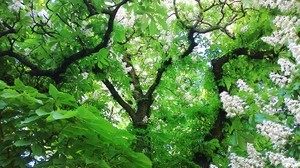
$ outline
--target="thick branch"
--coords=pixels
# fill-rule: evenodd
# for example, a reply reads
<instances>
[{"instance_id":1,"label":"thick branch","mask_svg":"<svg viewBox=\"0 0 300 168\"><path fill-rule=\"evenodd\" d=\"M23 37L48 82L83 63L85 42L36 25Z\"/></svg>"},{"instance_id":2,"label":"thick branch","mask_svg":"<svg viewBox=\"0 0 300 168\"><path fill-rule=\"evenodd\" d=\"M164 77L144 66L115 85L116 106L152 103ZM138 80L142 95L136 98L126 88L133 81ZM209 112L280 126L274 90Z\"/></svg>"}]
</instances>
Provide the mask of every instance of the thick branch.
<instances>
[{"instance_id":1,"label":"thick branch","mask_svg":"<svg viewBox=\"0 0 300 168\"><path fill-rule=\"evenodd\" d=\"M135 120L136 119L134 110L129 104L124 101L117 91L113 85L108 79L106 79L102 80L102 81L108 89L113 97L125 110L131 118L134 122Z\"/></svg>"},{"instance_id":2,"label":"thick branch","mask_svg":"<svg viewBox=\"0 0 300 168\"><path fill-rule=\"evenodd\" d=\"M9 30L2 32L0 32L0 38L9 34L16 33L16 30L14 29L9 29Z\"/></svg>"},{"instance_id":3,"label":"thick branch","mask_svg":"<svg viewBox=\"0 0 300 168\"><path fill-rule=\"evenodd\" d=\"M91 0L83 0L83 1L87 8L89 12L89 17L91 17L91 16L99 14L97 11L96 7L91 4Z\"/></svg>"}]
</instances>

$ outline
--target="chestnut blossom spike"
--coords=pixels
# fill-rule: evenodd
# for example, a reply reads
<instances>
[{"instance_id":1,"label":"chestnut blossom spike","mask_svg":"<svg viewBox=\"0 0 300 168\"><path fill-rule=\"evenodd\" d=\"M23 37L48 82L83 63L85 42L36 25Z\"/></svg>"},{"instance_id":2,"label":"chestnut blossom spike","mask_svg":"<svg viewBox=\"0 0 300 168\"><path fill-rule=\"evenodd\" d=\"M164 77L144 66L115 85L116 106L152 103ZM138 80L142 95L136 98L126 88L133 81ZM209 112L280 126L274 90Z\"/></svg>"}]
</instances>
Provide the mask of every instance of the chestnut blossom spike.
<instances>
[{"instance_id":1,"label":"chestnut blossom spike","mask_svg":"<svg viewBox=\"0 0 300 168\"><path fill-rule=\"evenodd\" d=\"M281 87L284 87L291 83L291 79L285 76L283 76L279 74L272 72L271 72L269 76L272 81L276 84Z\"/></svg>"},{"instance_id":2,"label":"chestnut blossom spike","mask_svg":"<svg viewBox=\"0 0 300 168\"><path fill-rule=\"evenodd\" d=\"M285 98L284 101L287 108L291 114L295 115L300 114L300 101L298 100L294 100L289 98Z\"/></svg>"},{"instance_id":3,"label":"chestnut blossom spike","mask_svg":"<svg viewBox=\"0 0 300 168\"><path fill-rule=\"evenodd\" d=\"M287 140L287 138L291 135L293 130L288 127L285 126L271 121L266 121L266 120L262 122L264 123L258 124L256 125L257 131L257 132L264 136L268 137L275 146L275 147L279 148L286 144Z\"/></svg>"},{"instance_id":4,"label":"chestnut blossom spike","mask_svg":"<svg viewBox=\"0 0 300 168\"><path fill-rule=\"evenodd\" d=\"M20 11L18 10L25 9L25 4L24 6L23 0L12 0L11 4L8 6L8 9L14 11L18 12Z\"/></svg>"},{"instance_id":5,"label":"chestnut blossom spike","mask_svg":"<svg viewBox=\"0 0 300 168\"><path fill-rule=\"evenodd\" d=\"M251 158L247 158L238 156L234 153L231 153L229 158L230 160L230 162L229 167L234 168L242 168L240 167L247 168L254 168L252 167L259 168L264 168L265 166L264 161L262 160L255 159Z\"/></svg>"},{"instance_id":6,"label":"chestnut blossom spike","mask_svg":"<svg viewBox=\"0 0 300 168\"><path fill-rule=\"evenodd\" d=\"M238 88L243 91L249 92L253 92L253 89L248 86L242 79L238 79L238 81L236 83Z\"/></svg>"},{"instance_id":7,"label":"chestnut blossom spike","mask_svg":"<svg viewBox=\"0 0 300 168\"><path fill-rule=\"evenodd\" d=\"M290 157L283 156L285 155L281 153L279 153L267 152L266 155L268 159L271 163L271 164L275 166L279 166L280 164L285 168L300 168L300 162L296 161L294 158Z\"/></svg>"},{"instance_id":8,"label":"chestnut blossom spike","mask_svg":"<svg viewBox=\"0 0 300 168\"><path fill-rule=\"evenodd\" d=\"M286 77L291 76L296 70L296 65L289 61L289 59L285 58L281 58L278 60L278 64L281 66L281 70Z\"/></svg>"},{"instance_id":9,"label":"chestnut blossom spike","mask_svg":"<svg viewBox=\"0 0 300 168\"><path fill-rule=\"evenodd\" d=\"M235 95L236 96L230 96L227 91L226 93L225 91L220 94L222 105L223 103L223 108L227 113L227 117L231 118L244 113L245 108L247 108L247 107L244 101L239 97Z\"/></svg>"}]
</instances>

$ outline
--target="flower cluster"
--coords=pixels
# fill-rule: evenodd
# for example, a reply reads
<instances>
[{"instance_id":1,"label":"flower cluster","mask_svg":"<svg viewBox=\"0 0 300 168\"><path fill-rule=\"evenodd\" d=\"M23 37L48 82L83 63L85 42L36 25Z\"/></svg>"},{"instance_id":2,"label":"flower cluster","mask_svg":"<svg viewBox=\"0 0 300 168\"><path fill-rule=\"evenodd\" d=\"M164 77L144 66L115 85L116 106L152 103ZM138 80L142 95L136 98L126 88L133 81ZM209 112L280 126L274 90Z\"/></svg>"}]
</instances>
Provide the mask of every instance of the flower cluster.
<instances>
[{"instance_id":1,"label":"flower cluster","mask_svg":"<svg viewBox=\"0 0 300 168\"><path fill-rule=\"evenodd\" d=\"M261 158L261 153L260 153L257 151L256 150L253 145L254 144L248 143L247 144L247 151L249 158L256 159L256 160L260 160Z\"/></svg>"},{"instance_id":2,"label":"flower cluster","mask_svg":"<svg viewBox=\"0 0 300 168\"><path fill-rule=\"evenodd\" d=\"M287 140L287 139L292 133L292 129L290 129L290 128L277 123L275 123L271 121L263 121L263 123L261 124L256 125L257 131L264 136L268 137L276 147L281 147L281 146L286 144Z\"/></svg>"},{"instance_id":3,"label":"flower cluster","mask_svg":"<svg viewBox=\"0 0 300 168\"><path fill-rule=\"evenodd\" d=\"M17 12L21 9L25 9L25 5L23 4L23 0L12 0L11 4L7 7L9 8L7 9L12 10Z\"/></svg>"},{"instance_id":4,"label":"flower cluster","mask_svg":"<svg viewBox=\"0 0 300 168\"><path fill-rule=\"evenodd\" d=\"M133 12L129 13L128 13L124 7L121 7L118 11L118 13L116 15L116 19L119 23L123 23L121 24L125 26L132 27L134 25L136 18L136 17Z\"/></svg>"},{"instance_id":5,"label":"flower cluster","mask_svg":"<svg viewBox=\"0 0 300 168\"><path fill-rule=\"evenodd\" d=\"M283 72L284 76L291 76L296 70L296 65L290 62L289 59L285 58L280 58L278 61L278 63L281 67L281 71Z\"/></svg>"},{"instance_id":6,"label":"flower cluster","mask_svg":"<svg viewBox=\"0 0 300 168\"><path fill-rule=\"evenodd\" d=\"M276 16L276 17L273 22L279 29L279 30L273 32L272 35L272 36L267 37L263 37L262 40L267 43L274 46L277 44L283 45L287 42L291 43L292 42L296 42L297 37L298 39L296 32L296 26L300 24L300 20L296 17L284 16Z\"/></svg>"},{"instance_id":7,"label":"flower cluster","mask_svg":"<svg viewBox=\"0 0 300 168\"><path fill-rule=\"evenodd\" d=\"M216 165L211 164L210 163L209 168L218 168Z\"/></svg>"},{"instance_id":8,"label":"flower cluster","mask_svg":"<svg viewBox=\"0 0 300 168\"><path fill-rule=\"evenodd\" d=\"M243 113L246 107L246 105L244 101L239 97L235 95L236 96L230 96L227 91L226 93L225 91L220 94L221 100L222 104L223 102L223 107L227 113L227 117L231 117L230 118L234 117Z\"/></svg>"},{"instance_id":9,"label":"flower cluster","mask_svg":"<svg viewBox=\"0 0 300 168\"><path fill-rule=\"evenodd\" d=\"M298 162L293 158L289 157L285 157L283 154L279 153L268 152L266 153L267 157L271 163L272 164L275 166L278 166L280 164L285 168L300 168L300 162Z\"/></svg>"},{"instance_id":10,"label":"flower cluster","mask_svg":"<svg viewBox=\"0 0 300 168\"><path fill-rule=\"evenodd\" d=\"M262 168L266 166L264 166L264 162L265 161L254 158L249 157L247 158L238 156L234 153L231 153L230 156L230 162L229 166L232 168L241 168L239 167L247 168L251 168L255 167L258 168Z\"/></svg>"},{"instance_id":11,"label":"flower cluster","mask_svg":"<svg viewBox=\"0 0 300 168\"><path fill-rule=\"evenodd\" d=\"M252 92L253 92L253 89L248 86L242 79L238 79L237 83L236 81L237 86L241 91Z\"/></svg>"},{"instance_id":12,"label":"flower cluster","mask_svg":"<svg viewBox=\"0 0 300 168\"><path fill-rule=\"evenodd\" d=\"M285 76L283 76L279 74L272 72L269 74L270 79L276 84L281 87L283 87L291 83L291 79Z\"/></svg>"},{"instance_id":13,"label":"flower cluster","mask_svg":"<svg viewBox=\"0 0 300 168\"><path fill-rule=\"evenodd\" d=\"M294 57L295 60L297 65L299 65L300 63L300 45L298 45L295 43L290 43L288 47L291 52L293 57Z\"/></svg>"},{"instance_id":14,"label":"flower cluster","mask_svg":"<svg viewBox=\"0 0 300 168\"><path fill-rule=\"evenodd\" d=\"M285 100L284 98L285 104L290 112L294 115L299 114L300 112L300 101L298 100L294 100L289 98L285 98Z\"/></svg>"},{"instance_id":15,"label":"flower cluster","mask_svg":"<svg viewBox=\"0 0 300 168\"><path fill-rule=\"evenodd\" d=\"M87 28L88 24L88 22L84 21L83 20L81 30L85 36L92 36L93 35L92 32L93 34L92 28Z\"/></svg>"},{"instance_id":16,"label":"flower cluster","mask_svg":"<svg viewBox=\"0 0 300 168\"><path fill-rule=\"evenodd\" d=\"M257 0L252 4L256 4L254 5L260 7L273 8L271 9L277 8L282 11L285 12L291 11L292 10L296 8L298 10L300 10L299 7L300 3L295 0L289 0L291 1L283 0L268 0L260 1L262 0Z\"/></svg>"},{"instance_id":17,"label":"flower cluster","mask_svg":"<svg viewBox=\"0 0 300 168\"><path fill-rule=\"evenodd\" d=\"M287 108L290 112L292 114L295 116L295 121L298 125L300 122L300 101L298 100L294 100L289 98L285 98L285 104Z\"/></svg>"},{"instance_id":18,"label":"flower cluster","mask_svg":"<svg viewBox=\"0 0 300 168\"><path fill-rule=\"evenodd\" d=\"M129 73L132 69L132 67L128 65L127 64L126 62L122 62L122 66L126 73Z\"/></svg>"},{"instance_id":19,"label":"flower cluster","mask_svg":"<svg viewBox=\"0 0 300 168\"><path fill-rule=\"evenodd\" d=\"M270 98L270 100L269 104L265 105L263 105L263 107L261 111L261 112L266 113L271 115L280 113L281 111L282 113L282 108L280 107L276 107L276 106L278 102L278 97L273 96L273 97Z\"/></svg>"}]
</instances>

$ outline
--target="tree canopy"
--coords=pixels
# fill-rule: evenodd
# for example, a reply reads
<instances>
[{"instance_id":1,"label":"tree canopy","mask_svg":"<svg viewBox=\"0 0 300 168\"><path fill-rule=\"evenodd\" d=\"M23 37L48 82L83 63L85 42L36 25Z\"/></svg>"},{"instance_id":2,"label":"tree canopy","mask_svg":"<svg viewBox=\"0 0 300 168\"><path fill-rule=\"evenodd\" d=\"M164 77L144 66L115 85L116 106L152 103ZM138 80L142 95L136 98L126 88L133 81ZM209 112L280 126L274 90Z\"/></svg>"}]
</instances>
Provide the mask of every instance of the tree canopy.
<instances>
[{"instance_id":1,"label":"tree canopy","mask_svg":"<svg viewBox=\"0 0 300 168\"><path fill-rule=\"evenodd\" d=\"M300 167L300 91L299 73L300 55L300 0L285 1L273 0L268 1L248 0L143 0L115 0L111 1L83 0L0 0L0 167L135 167L147 168L152 167L212 167L280 167L289 168Z\"/></svg>"}]
</instances>

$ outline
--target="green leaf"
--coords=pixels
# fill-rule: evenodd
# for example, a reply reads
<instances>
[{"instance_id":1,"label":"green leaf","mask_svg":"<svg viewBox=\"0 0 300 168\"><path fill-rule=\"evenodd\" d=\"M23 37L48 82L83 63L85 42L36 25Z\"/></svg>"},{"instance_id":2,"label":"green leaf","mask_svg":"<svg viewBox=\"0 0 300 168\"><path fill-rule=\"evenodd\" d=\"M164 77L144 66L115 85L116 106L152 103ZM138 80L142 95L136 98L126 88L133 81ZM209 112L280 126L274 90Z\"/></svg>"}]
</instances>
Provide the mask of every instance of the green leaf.
<instances>
[{"instance_id":1,"label":"green leaf","mask_svg":"<svg viewBox=\"0 0 300 168\"><path fill-rule=\"evenodd\" d=\"M18 140L14 143L15 147L16 145L17 147L30 145L32 143L30 141L22 140Z\"/></svg>"},{"instance_id":2,"label":"green leaf","mask_svg":"<svg viewBox=\"0 0 300 168\"><path fill-rule=\"evenodd\" d=\"M55 99L57 99L59 95L59 92L54 85L50 84L49 89L49 94Z\"/></svg>"},{"instance_id":3,"label":"green leaf","mask_svg":"<svg viewBox=\"0 0 300 168\"><path fill-rule=\"evenodd\" d=\"M5 88L8 88L9 87L4 81L0 80L0 88L1 90Z\"/></svg>"},{"instance_id":4,"label":"green leaf","mask_svg":"<svg viewBox=\"0 0 300 168\"><path fill-rule=\"evenodd\" d=\"M73 111L61 110L57 110L59 111L54 111L50 113L50 114L47 118L46 120L49 122L51 121L65 119L71 118L77 115L77 111Z\"/></svg>"},{"instance_id":5,"label":"green leaf","mask_svg":"<svg viewBox=\"0 0 300 168\"><path fill-rule=\"evenodd\" d=\"M35 121L41 117L37 116L32 116L28 118L26 118L23 122L22 120L21 124L27 124L33 122L31 121Z\"/></svg>"},{"instance_id":6,"label":"green leaf","mask_svg":"<svg viewBox=\"0 0 300 168\"><path fill-rule=\"evenodd\" d=\"M133 167L138 168L150 168L152 167L152 163L151 160L142 153L134 153L131 158L128 159L133 163Z\"/></svg>"},{"instance_id":7,"label":"green leaf","mask_svg":"<svg viewBox=\"0 0 300 168\"><path fill-rule=\"evenodd\" d=\"M43 155L43 150L40 145L36 144L33 144L31 147L32 151L35 156L39 156Z\"/></svg>"},{"instance_id":8,"label":"green leaf","mask_svg":"<svg viewBox=\"0 0 300 168\"><path fill-rule=\"evenodd\" d=\"M114 41L119 42L121 42L125 40L125 30L123 26L121 25L120 25L116 26L116 27L114 35Z\"/></svg>"},{"instance_id":9,"label":"green leaf","mask_svg":"<svg viewBox=\"0 0 300 168\"><path fill-rule=\"evenodd\" d=\"M3 102L5 101L0 100L0 109L4 109L7 105L7 103Z\"/></svg>"},{"instance_id":10,"label":"green leaf","mask_svg":"<svg viewBox=\"0 0 300 168\"><path fill-rule=\"evenodd\" d=\"M42 109L40 108L35 111L35 112L38 116L42 116L50 114L48 113L50 112L46 112Z\"/></svg>"},{"instance_id":11,"label":"green leaf","mask_svg":"<svg viewBox=\"0 0 300 168\"><path fill-rule=\"evenodd\" d=\"M149 31L150 35L154 35L158 33L159 32L157 28L156 23L154 19L151 19L149 27Z\"/></svg>"},{"instance_id":12,"label":"green leaf","mask_svg":"<svg viewBox=\"0 0 300 168\"><path fill-rule=\"evenodd\" d=\"M55 103L59 108L62 105L67 105L75 107L79 106L77 104L77 102L73 96L69 94L61 92L56 89L56 87L51 84L50 83L49 90L49 94L55 99Z\"/></svg>"},{"instance_id":13,"label":"green leaf","mask_svg":"<svg viewBox=\"0 0 300 168\"><path fill-rule=\"evenodd\" d=\"M5 89L4 91L3 89L2 95L1 93L0 97L5 98L14 98L20 95L18 92L12 89Z\"/></svg>"}]
</instances>

